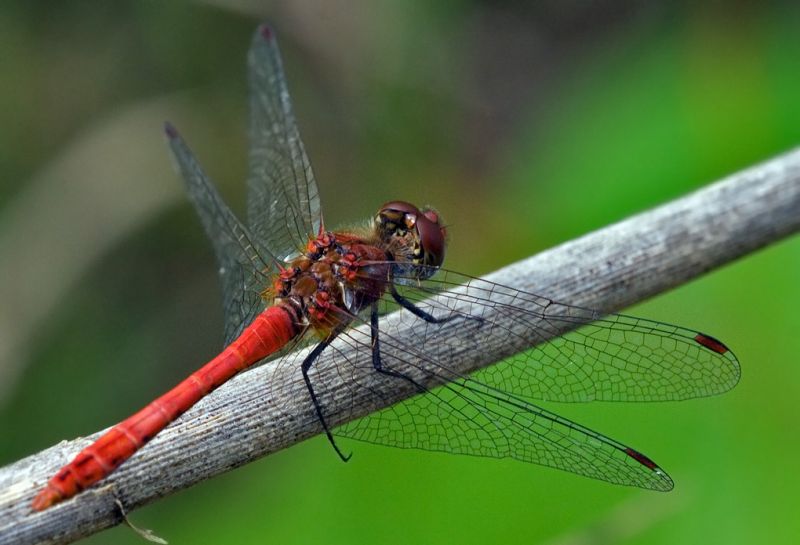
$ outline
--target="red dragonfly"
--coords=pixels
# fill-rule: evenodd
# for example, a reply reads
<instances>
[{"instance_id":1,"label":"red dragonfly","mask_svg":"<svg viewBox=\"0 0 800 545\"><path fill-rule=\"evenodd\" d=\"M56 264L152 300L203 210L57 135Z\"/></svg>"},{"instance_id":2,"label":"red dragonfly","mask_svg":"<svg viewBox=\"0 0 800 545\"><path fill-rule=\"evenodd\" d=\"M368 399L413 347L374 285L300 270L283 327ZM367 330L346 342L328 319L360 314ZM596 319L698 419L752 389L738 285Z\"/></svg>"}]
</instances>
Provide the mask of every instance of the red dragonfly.
<instances>
[{"instance_id":1,"label":"red dragonfly","mask_svg":"<svg viewBox=\"0 0 800 545\"><path fill-rule=\"evenodd\" d=\"M270 28L262 25L255 35L248 59L251 95L248 226L240 222L224 202L174 127L166 125L168 143L218 259L224 299L226 349L183 382L107 432L59 471L35 497L32 506L38 512L73 496L109 475L169 424L205 396L243 370L294 345L302 338L321 339L295 372L303 377L310 403L332 447L346 461L333 435L396 446L523 460L614 483L664 491L674 487L671 478L649 458L632 448L532 404L535 399L569 402L599 400L628 401L676 400L718 394L731 388L739 381L739 364L730 349L709 335L667 324L615 314L608 315L554 301L541 296L441 269L445 253L446 229L436 211L400 201L385 203L364 230L328 231L323 226L317 186L294 119L277 43ZM322 351L337 337L345 339L353 351L369 351L373 370L405 388L417 388L418 395L389 408L331 430L320 393L309 372ZM565 332L562 336L520 352L479 373L466 377L436 359L437 350L457 350L442 324L456 320L476 331L504 327L511 342L524 336L504 321L484 317L489 308L529 330ZM416 320L418 335L413 344L400 342L380 320L388 305L405 313L404 320ZM354 324L367 324L372 338L366 342L347 329ZM419 382L421 362L426 362L425 375L441 386L429 390ZM346 366L352 357L341 351L339 365ZM359 384L348 386L358 393Z\"/></svg>"}]
</instances>

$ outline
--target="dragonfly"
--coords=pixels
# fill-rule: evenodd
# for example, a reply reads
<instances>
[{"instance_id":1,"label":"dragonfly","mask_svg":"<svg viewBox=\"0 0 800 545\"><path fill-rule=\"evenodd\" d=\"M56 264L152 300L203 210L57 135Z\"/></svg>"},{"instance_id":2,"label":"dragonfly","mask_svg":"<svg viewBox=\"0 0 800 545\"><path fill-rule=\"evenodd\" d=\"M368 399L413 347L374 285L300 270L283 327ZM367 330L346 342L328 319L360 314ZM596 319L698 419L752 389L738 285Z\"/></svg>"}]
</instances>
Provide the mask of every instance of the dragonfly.
<instances>
[{"instance_id":1,"label":"dragonfly","mask_svg":"<svg viewBox=\"0 0 800 545\"><path fill-rule=\"evenodd\" d=\"M663 469L641 452L536 405L535 401L655 401L687 399L723 393L737 384L741 370L732 350L712 336L686 328L618 314L605 314L442 268L448 232L438 211L399 200L385 203L363 228L328 232L323 223L318 188L297 127L274 31L263 24L254 35L248 58L250 108L247 224L241 222L226 204L176 129L167 123L165 131L168 144L218 260L224 303L224 350L181 383L105 433L53 476L33 500L32 509L41 511L70 498L108 476L180 415L238 373L305 343L314 346L285 379L302 379L309 404L339 458L348 459L336 440L341 437L394 446L520 460L618 484L663 491L673 489L673 481ZM358 354L368 355L369 371L413 392L409 399L332 428L311 369L336 338L344 340L347 350L336 349L337 366L354 365ZM474 349L469 338L496 329L506 336L513 352L491 367L468 375L455 369L442 354ZM400 323L415 324L413 343L400 338L386 320L387 311L399 310ZM452 337L453 325L473 331L476 335ZM513 342L534 338L544 341L517 347ZM368 387L353 380L353 396ZM356 325L369 331L366 338L353 334Z\"/></svg>"}]
</instances>

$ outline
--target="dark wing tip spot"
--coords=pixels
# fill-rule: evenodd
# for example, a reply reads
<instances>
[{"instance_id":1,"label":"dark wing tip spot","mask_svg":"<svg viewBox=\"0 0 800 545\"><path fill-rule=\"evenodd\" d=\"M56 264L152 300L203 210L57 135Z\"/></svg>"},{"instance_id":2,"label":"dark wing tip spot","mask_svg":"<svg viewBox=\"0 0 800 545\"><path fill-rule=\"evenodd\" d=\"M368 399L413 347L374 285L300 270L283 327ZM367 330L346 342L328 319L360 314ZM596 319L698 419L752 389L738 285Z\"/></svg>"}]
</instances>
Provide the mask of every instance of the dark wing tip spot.
<instances>
[{"instance_id":1,"label":"dark wing tip spot","mask_svg":"<svg viewBox=\"0 0 800 545\"><path fill-rule=\"evenodd\" d=\"M696 342L710 350L720 354L724 354L730 350L720 341L711 336L699 333L694 338Z\"/></svg>"},{"instance_id":2,"label":"dark wing tip spot","mask_svg":"<svg viewBox=\"0 0 800 545\"><path fill-rule=\"evenodd\" d=\"M656 481L652 482L645 482L639 483L639 486L653 490L668 492L674 488L674 483L667 473L663 470L652 460L642 453L631 448L625 448L624 451L628 456L646 468L651 472Z\"/></svg>"},{"instance_id":3,"label":"dark wing tip spot","mask_svg":"<svg viewBox=\"0 0 800 545\"><path fill-rule=\"evenodd\" d=\"M174 139L178 137L178 133L174 126L169 122L168 121L164 123L164 131L166 135L169 139Z\"/></svg>"},{"instance_id":4,"label":"dark wing tip spot","mask_svg":"<svg viewBox=\"0 0 800 545\"><path fill-rule=\"evenodd\" d=\"M259 34L267 41L271 41L274 40L274 32L270 25L266 23L262 23L258 29Z\"/></svg>"},{"instance_id":5,"label":"dark wing tip spot","mask_svg":"<svg viewBox=\"0 0 800 545\"><path fill-rule=\"evenodd\" d=\"M656 463L643 454L631 448L626 448L625 453L632 458L646 467L651 470L660 470Z\"/></svg>"}]
</instances>

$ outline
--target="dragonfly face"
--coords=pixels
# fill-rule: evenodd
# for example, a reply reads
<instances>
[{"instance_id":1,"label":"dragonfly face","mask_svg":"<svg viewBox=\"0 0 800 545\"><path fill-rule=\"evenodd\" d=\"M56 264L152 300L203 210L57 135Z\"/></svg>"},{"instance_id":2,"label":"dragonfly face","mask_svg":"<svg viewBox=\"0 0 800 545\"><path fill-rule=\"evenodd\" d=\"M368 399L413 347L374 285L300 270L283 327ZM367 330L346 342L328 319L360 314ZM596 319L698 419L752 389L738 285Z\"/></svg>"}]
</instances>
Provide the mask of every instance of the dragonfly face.
<instances>
[{"instance_id":1,"label":"dragonfly face","mask_svg":"<svg viewBox=\"0 0 800 545\"><path fill-rule=\"evenodd\" d=\"M440 216L435 210L427 208L422 210L411 204L403 201L393 201L383 205L375 218L375 229L379 238L398 264L394 267L399 277L411 276L424 280L432 276L443 263L446 243L446 228L440 224Z\"/></svg>"}]
</instances>

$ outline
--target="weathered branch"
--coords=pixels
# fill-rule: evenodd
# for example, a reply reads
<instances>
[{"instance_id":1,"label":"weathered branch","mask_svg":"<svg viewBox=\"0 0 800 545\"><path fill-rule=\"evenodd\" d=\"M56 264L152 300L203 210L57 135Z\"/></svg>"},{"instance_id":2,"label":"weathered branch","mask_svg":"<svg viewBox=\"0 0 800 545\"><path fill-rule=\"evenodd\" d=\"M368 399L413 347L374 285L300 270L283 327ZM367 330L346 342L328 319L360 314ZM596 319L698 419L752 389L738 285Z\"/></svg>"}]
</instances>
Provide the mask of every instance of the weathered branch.
<instances>
[{"instance_id":1,"label":"weathered branch","mask_svg":"<svg viewBox=\"0 0 800 545\"><path fill-rule=\"evenodd\" d=\"M674 201L494 272L487 279L564 301L605 311L615 311L680 284L797 231L800 227L800 148ZM301 382L271 389L266 387L286 372L278 360L238 376L194 407L106 480L69 501L37 514L29 508L32 498L50 476L96 436L61 443L0 470L0 543L66 543L119 523L122 517L114 501L118 499L128 511L215 475L294 444L320 432L320 427ZM370 361L357 361L365 374L358 379L382 395L354 399L351 391L343 387L335 365L336 349L319 360L319 379L329 387L325 405L327 414L359 416L381 408L375 401L381 398L384 406L415 393L407 387L399 389L369 372ZM465 371L489 365L498 359L498 347L509 340L502 327L483 330L479 350L443 355L449 368ZM398 337L413 344L414 322L393 317ZM475 336L475 329L452 327L449 335ZM529 335L530 343L541 340L541 332ZM341 418L332 417L331 425L342 423ZM344 342L338 349L349 350Z\"/></svg>"}]
</instances>

